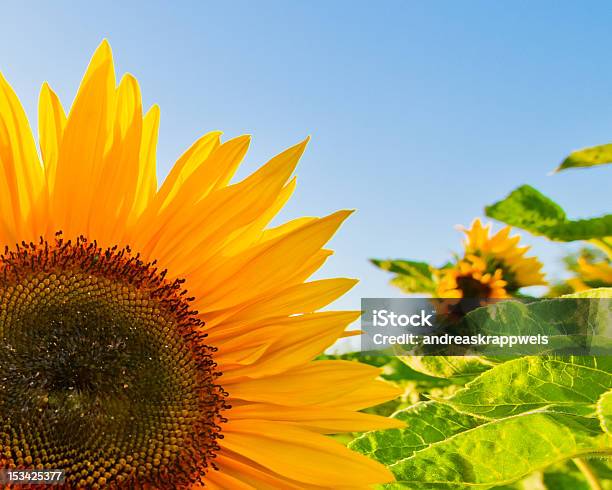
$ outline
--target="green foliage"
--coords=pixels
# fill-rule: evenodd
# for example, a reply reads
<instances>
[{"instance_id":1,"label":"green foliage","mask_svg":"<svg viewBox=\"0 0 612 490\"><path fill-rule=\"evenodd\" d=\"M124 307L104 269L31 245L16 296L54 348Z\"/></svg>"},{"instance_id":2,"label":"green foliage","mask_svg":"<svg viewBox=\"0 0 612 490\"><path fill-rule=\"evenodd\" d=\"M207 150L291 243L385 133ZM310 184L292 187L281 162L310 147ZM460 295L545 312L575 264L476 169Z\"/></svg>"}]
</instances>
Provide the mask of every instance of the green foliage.
<instances>
[{"instance_id":1,"label":"green foliage","mask_svg":"<svg viewBox=\"0 0 612 490\"><path fill-rule=\"evenodd\" d=\"M400 360L415 370L437 378L469 378L479 374L491 367L492 362L483 357L475 356L401 356Z\"/></svg>"},{"instance_id":2,"label":"green foliage","mask_svg":"<svg viewBox=\"0 0 612 490\"><path fill-rule=\"evenodd\" d=\"M595 406L600 396L612 387L612 375L609 371L610 361L600 360L597 368L583 365L583 359L578 357L556 358L525 357L508 361L484 373L445 401L459 411L488 418L501 418L539 409L595 417Z\"/></svg>"},{"instance_id":3,"label":"green foliage","mask_svg":"<svg viewBox=\"0 0 612 490\"><path fill-rule=\"evenodd\" d=\"M349 447L378 461L388 466L396 464L433 444L442 442L458 434L477 427L482 424L482 420L469 415L459 413L450 406L429 401L430 402L419 402L411 407L396 413L393 417L406 422L406 427L401 429L394 429L367 433L350 443Z\"/></svg>"},{"instance_id":4,"label":"green foliage","mask_svg":"<svg viewBox=\"0 0 612 490\"><path fill-rule=\"evenodd\" d=\"M378 267L386 271L396 274L391 280L391 284L408 293L419 292L433 292L435 289L435 284L432 267L428 264L424 262L413 261L401 259L395 260L390 260L372 259L371 262Z\"/></svg>"},{"instance_id":5,"label":"green foliage","mask_svg":"<svg viewBox=\"0 0 612 490\"><path fill-rule=\"evenodd\" d=\"M406 422L406 428L362 434L349 444L351 448L388 466L398 481L383 486L389 489L454 490L471 489L522 490L612 490L612 357L547 356L514 358L492 356L492 350L478 356L464 357L434 356L406 356L399 358L403 364L387 363L394 380L414 396L404 396L393 416ZM523 185L498 202L485 208L487 216L537 235L564 242L583 240L600 247L604 254L588 249L567 258L566 264L573 277L566 282L554 284L547 295L551 300L532 302L504 302L468 313L463 328L476 321L482 334L552 334L554 346L575 347L588 330L591 348L610 347L612 314L608 301L572 302L554 300L555 295L576 298L612 298L606 265L612 260L612 215L577 220L569 219L561 206L529 185ZM406 292L435 294L439 269L423 262L372 260L375 265L396 275L391 282ZM572 152L555 171L612 163L612 143ZM578 334L567 344L557 344L573 333ZM586 287L598 288L571 294L566 293ZM437 387L434 380L448 384Z\"/></svg>"},{"instance_id":6,"label":"green foliage","mask_svg":"<svg viewBox=\"0 0 612 490\"><path fill-rule=\"evenodd\" d=\"M383 486L388 489L446 489L549 490L612 489L612 472L606 459L612 454L612 435L608 432L612 424L612 357L547 356L514 358L438 358L431 357L401 359L410 366L410 372L423 371L453 382L455 388L439 394L432 390L424 394L430 399L402 409L391 416L406 422L406 428L364 433L349 444L351 448L388 466L398 481ZM476 310L468 315L484 315L495 323L489 327L504 330L504 321L524 323L538 304L545 303L549 319L565 320L566 313L560 309L561 302L553 300L520 305L504 302ZM594 301L588 311L582 311L597 329L610 328L609 301ZM573 294L577 298L612 298L612 288Z\"/></svg>"},{"instance_id":7,"label":"green foliage","mask_svg":"<svg viewBox=\"0 0 612 490\"><path fill-rule=\"evenodd\" d=\"M523 185L512 192L503 200L485 208L486 215L490 217L527 231L533 234L544 236L552 240L563 241L588 240L607 237L612 235L612 215L605 215L601 217L579 220L569 220L564 211L559 205L529 185Z\"/></svg>"},{"instance_id":8,"label":"green foliage","mask_svg":"<svg viewBox=\"0 0 612 490\"><path fill-rule=\"evenodd\" d=\"M580 298L593 298L591 299L597 298L608 299L612 298L612 288L600 288L584 291L578 292L566 295L563 297Z\"/></svg>"},{"instance_id":9,"label":"green foliage","mask_svg":"<svg viewBox=\"0 0 612 490\"><path fill-rule=\"evenodd\" d=\"M554 170L557 172L571 168L588 167L612 163L612 144L605 144L574 151Z\"/></svg>"},{"instance_id":10,"label":"green foliage","mask_svg":"<svg viewBox=\"0 0 612 490\"><path fill-rule=\"evenodd\" d=\"M348 445L355 450L371 456L388 466L397 479L396 483L386 485L386 488L451 489L474 488L487 488L519 480L534 472L564 460L591 454L604 453L612 449L611 437L600 431L596 420L589 418L547 411L529 412L493 421L458 412L447 406L435 402L413 406L394 416L407 422L408 428L369 433Z\"/></svg>"},{"instance_id":11,"label":"green foliage","mask_svg":"<svg viewBox=\"0 0 612 490\"><path fill-rule=\"evenodd\" d=\"M602 430L609 434L612 434L612 390L608 390L608 391L602 394L599 399L597 403L597 415L599 419Z\"/></svg>"}]
</instances>

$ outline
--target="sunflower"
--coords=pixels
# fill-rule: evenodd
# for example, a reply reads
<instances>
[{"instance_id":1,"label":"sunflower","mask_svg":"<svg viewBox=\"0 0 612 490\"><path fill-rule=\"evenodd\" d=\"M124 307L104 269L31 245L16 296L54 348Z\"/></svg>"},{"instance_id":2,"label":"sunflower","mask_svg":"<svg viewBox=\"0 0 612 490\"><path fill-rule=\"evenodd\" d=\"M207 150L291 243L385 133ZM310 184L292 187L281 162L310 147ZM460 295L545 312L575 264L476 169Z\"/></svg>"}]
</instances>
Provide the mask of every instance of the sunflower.
<instances>
[{"instance_id":1,"label":"sunflower","mask_svg":"<svg viewBox=\"0 0 612 490\"><path fill-rule=\"evenodd\" d=\"M545 284L542 265L536 257L524 257L529 247L519 247L520 236L509 237L511 229L508 225L494 235L490 237L490 224L484 227L479 219L475 219L470 229L463 229L466 235L464 243L465 255L456 265L438 270L439 280L436 294L440 297L459 298L463 297L498 298L505 298L510 296L522 287Z\"/></svg>"},{"instance_id":2,"label":"sunflower","mask_svg":"<svg viewBox=\"0 0 612 490\"><path fill-rule=\"evenodd\" d=\"M296 184L291 175L308 141L304 141L284 151L241 182L229 183L250 144L246 135L221 143L219 131L202 136L180 157L159 189L156 180L156 145L160 111L155 105L144 116L138 84L129 74L116 86L111 50L106 40L95 52L67 117L56 94L44 83L39 100L39 156L23 109L8 83L0 75L0 238L4 251L0 258L0 468L65 469L65 488L211 488L215 489L360 488L394 479L385 467L348 449L325 434L397 427L398 422L358 411L396 397L397 388L378 379L379 370L357 362L312 360L345 332L345 328L359 315L355 312L318 311L355 285L352 279L307 280L332 253L323 247L350 213L344 210L322 218L301 218L272 228L267 225L289 198Z\"/></svg>"},{"instance_id":3,"label":"sunflower","mask_svg":"<svg viewBox=\"0 0 612 490\"><path fill-rule=\"evenodd\" d=\"M567 281L574 291L582 291L599 287L608 287L612 286L612 265L609 260L605 259L597 260L591 260L588 255L584 255L577 258L575 269L577 273L577 277L572 278Z\"/></svg>"},{"instance_id":4,"label":"sunflower","mask_svg":"<svg viewBox=\"0 0 612 490\"><path fill-rule=\"evenodd\" d=\"M507 298L508 296L506 289L507 282L503 279L503 274L501 269L497 269L491 273L487 271L486 262L480 257L473 255L469 255L451 268L443 269L439 272L440 277L438 283L437 292L437 296L441 298Z\"/></svg>"}]
</instances>

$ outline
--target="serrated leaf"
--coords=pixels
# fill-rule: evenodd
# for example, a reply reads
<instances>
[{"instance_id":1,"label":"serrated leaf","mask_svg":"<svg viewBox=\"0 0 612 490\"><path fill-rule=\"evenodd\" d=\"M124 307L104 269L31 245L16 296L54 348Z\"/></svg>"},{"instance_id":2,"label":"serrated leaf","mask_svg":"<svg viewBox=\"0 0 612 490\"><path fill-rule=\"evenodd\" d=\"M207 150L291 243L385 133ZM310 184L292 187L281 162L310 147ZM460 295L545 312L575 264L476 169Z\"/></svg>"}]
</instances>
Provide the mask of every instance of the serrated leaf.
<instances>
[{"instance_id":1,"label":"serrated leaf","mask_svg":"<svg viewBox=\"0 0 612 490\"><path fill-rule=\"evenodd\" d=\"M612 435L612 391L607 391L606 393L602 394L597 403L597 415L599 419L601 428L607 433Z\"/></svg>"},{"instance_id":2,"label":"serrated leaf","mask_svg":"<svg viewBox=\"0 0 612 490\"><path fill-rule=\"evenodd\" d=\"M387 488L452 489L485 489L514 482L559 461L594 453L608 453L612 448L610 437L600 431L596 420L577 416L556 413L534 412L492 421L462 432L427 447L389 466L396 477L398 483L388 484Z\"/></svg>"},{"instance_id":3,"label":"serrated leaf","mask_svg":"<svg viewBox=\"0 0 612 490\"><path fill-rule=\"evenodd\" d=\"M612 163L612 144L606 144L582 149L573 152L554 170L557 172L571 168L597 166Z\"/></svg>"},{"instance_id":4,"label":"serrated leaf","mask_svg":"<svg viewBox=\"0 0 612 490\"><path fill-rule=\"evenodd\" d=\"M512 192L505 199L485 208L486 215L515 227L521 228L535 235L541 235L553 240L564 241L587 240L612 236L612 215L607 215L595 218L579 220L569 220L561 207L556 203L529 185L523 185Z\"/></svg>"},{"instance_id":5,"label":"serrated leaf","mask_svg":"<svg viewBox=\"0 0 612 490\"><path fill-rule=\"evenodd\" d=\"M450 404L459 411L491 418L500 418L538 409L546 408L552 411L595 417L595 405L600 396L612 387L612 374L608 371L578 364L580 358L551 358L527 357L513 360L497 366L484 373L457 392L445 402Z\"/></svg>"},{"instance_id":6,"label":"serrated leaf","mask_svg":"<svg viewBox=\"0 0 612 490\"><path fill-rule=\"evenodd\" d=\"M372 259L371 262L378 267L389 272L397 274L390 283L408 293L423 292L431 292L435 290L435 283L433 277L432 267L428 264L424 262L413 261L401 259L393 260L388 260Z\"/></svg>"}]
</instances>

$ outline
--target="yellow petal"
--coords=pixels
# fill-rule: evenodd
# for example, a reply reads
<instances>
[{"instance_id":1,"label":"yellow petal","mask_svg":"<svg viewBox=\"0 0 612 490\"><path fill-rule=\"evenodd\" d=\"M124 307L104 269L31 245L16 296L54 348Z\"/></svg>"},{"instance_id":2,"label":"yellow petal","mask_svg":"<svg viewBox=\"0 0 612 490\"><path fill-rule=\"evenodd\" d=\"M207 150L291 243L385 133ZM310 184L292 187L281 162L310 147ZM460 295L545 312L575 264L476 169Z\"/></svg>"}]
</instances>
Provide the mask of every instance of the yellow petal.
<instances>
[{"instance_id":1,"label":"yellow petal","mask_svg":"<svg viewBox=\"0 0 612 490\"><path fill-rule=\"evenodd\" d=\"M70 237L87 232L87 223L96 193L92 192L99 182L103 167L105 149L112 137L112 117L115 93L115 81L111 50L108 42L104 41L97 49L86 72L67 120L58 159L55 186L51 201L52 214L55 228L63 230L65 234Z\"/></svg>"},{"instance_id":2,"label":"yellow petal","mask_svg":"<svg viewBox=\"0 0 612 490\"><path fill-rule=\"evenodd\" d=\"M381 430L405 427L404 423L396 419L334 408L320 407L311 405L306 407L291 407L276 405L255 403L233 407L226 415L231 420L249 419L254 420L272 420L300 426L307 429L325 434L332 434L348 432L363 432L373 430Z\"/></svg>"},{"instance_id":3,"label":"yellow petal","mask_svg":"<svg viewBox=\"0 0 612 490\"><path fill-rule=\"evenodd\" d=\"M226 161L219 157L213 165L207 159L222 146L220 140L221 132L215 131L206 134L196 141L177 161L161 186L158 197L160 210L168 205L184 190L183 185L199 168L199 175L211 171L205 179L208 183L207 192L218 179L231 176L239 164L249 144L250 137L246 136L239 137L224 143L225 148L218 156L230 156ZM205 194L200 191L191 198L199 200Z\"/></svg>"},{"instance_id":4,"label":"yellow petal","mask_svg":"<svg viewBox=\"0 0 612 490\"><path fill-rule=\"evenodd\" d=\"M59 99L46 82L44 83L40 91L38 118L40 148L46 176L49 191L53 192L55 182L59 152L66 122L66 115Z\"/></svg>"},{"instance_id":5,"label":"yellow petal","mask_svg":"<svg viewBox=\"0 0 612 490\"><path fill-rule=\"evenodd\" d=\"M224 385L232 399L237 399L290 406L316 405L354 410L358 410L387 401L401 394L401 390L389 383L374 378L381 373L378 368L359 363L346 361L314 361L306 365L284 373L260 379L234 381L224 380Z\"/></svg>"},{"instance_id":6,"label":"yellow petal","mask_svg":"<svg viewBox=\"0 0 612 490\"><path fill-rule=\"evenodd\" d=\"M139 217L150 203L157 190L157 183L156 152L159 128L160 114L159 106L154 105L145 116L143 121L142 138L140 150L138 179L136 195L132 213L132 221Z\"/></svg>"},{"instance_id":7,"label":"yellow petal","mask_svg":"<svg viewBox=\"0 0 612 490\"><path fill-rule=\"evenodd\" d=\"M116 93L114 113L113 140L104 159L103 168L93 192L94 204L91 209L88 224L89 231L101 244L112 245L119 242L135 200L139 177L142 130L143 126L141 96L140 89L135 78L128 74L123 77Z\"/></svg>"},{"instance_id":8,"label":"yellow petal","mask_svg":"<svg viewBox=\"0 0 612 490\"><path fill-rule=\"evenodd\" d=\"M193 490L206 490L210 489L217 490L226 490L230 489L235 490L257 490L257 488L232 475L230 471L218 471L210 470L206 476L206 485L201 485L197 484L190 487Z\"/></svg>"},{"instance_id":9,"label":"yellow petal","mask_svg":"<svg viewBox=\"0 0 612 490\"><path fill-rule=\"evenodd\" d=\"M332 312L328 311L308 314L273 320L267 325L252 328L238 336L227 337L220 339L214 332L209 334L210 340L219 350L215 358L224 373L224 381L242 377L259 378L276 374L307 363L334 343L342 334L348 325L360 316L360 312ZM265 351L261 353L256 363L240 361L243 349L251 350L254 346L266 346ZM229 369L227 365L235 364L235 369Z\"/></svg>"},{"instance_id":10,"label":"yellow petal","mask_svg":"<svg viewBox=\"0 0 612 490\"><path fill-rule=\"evenodd\" d=\"M302 143L277 156L256 172L241 182L213 193L190 208L184 197L178 196L168 207L169 211L173 208L182 212L177 212L171 221L167 221L162 233L163 239L159 240L153 254L174 270L173 264L198 257L207 257L219 250L226 252L224 245L228 237L256 221L268 213L277 201L293 171L306 143ZM181 192L191 196L204 185L197 171L185 183ZM219 155L226 145L222 145L209 159L214 167L217 158L223 161L230 159L230 155ZM177 265L178 274L182 272ZM236 157L242 159L243 154Z\"/></svg>"},{"instance_id":11,"label":"yellow petal","mask_svg":"<svg viewBox=\"0 0 612 490\"><path fill-rule=\"evenodd\" d=\"M318 270L333 253L333 251L325 249L321 249L316 252L309 258L301 264L297 266L293 274L271 291L265 291L260 294L256 292L250 297L243 302L233 303L225 309L213 311L205 309L208 307L204 304L206 299L194 285L201 272L197 271L192 276L188 276L188 282L191 284L190 289L196 296L193 305L195 309L201 312L200 316L203 321L208 322L210 318L215 324L219 324L247 305L255 303L261 299L267 297L275 292L304 282ZM219 262L224 265L224 260Z\"/></svg>"},{"instance_id":12,"label":"yellow petal","mask_svg":"<svg viewBox=\"0 0 612 490\"><path fill-rule=\"evenodd\" d=\"M295 285L280 291L276 291L267 297L261 298L245 307L223 321L222 328L226 329L241 325L246 326L255 323L264 318L274 318L303 313L314 312L326 306L350 290L358 281L354 279L340 278L319 280ZM214 319L207 319L207 329L213 329L218 324Z\"/></svg>"},{"instance_id":13,"label":"yellow petal","mask_svg":"<svg viewBox=\"0 0 612 490\"><path fill-rule=\"evenodd\" d=\"M42 231L41 206L43 202L44 183L43 170L39 160L32 132L23 109L16 95L4 78L0 73L0 212L1 238L3 243L12 245L23 240L35 240Z\"/></svg>"},{"instance_id":14,"label":"yellow petal","mask_svg":"<svg viewBox=\"0 0 612 490\"><path fill-rule=\"evenodd\" d=\"M212 133L202 138L188 150L179 161L142 217L140 226L134 233L139 250L146 256L162 260L155 248L165 244L165 239L170 240L177 229L189 222L189 218L197 217L199 213L209 211L203 204L194 210L194 206L205 198L211 190L224 175L239 165L247 151L250 139L246 136L235 138L218 146L219 133ZM167 267L173 265L166 261Z\"/></svg>"},{"instance_id":15,"label":"yellow petal","mask_svg":"<svg viewBox=\"0 0 612 490\"><path fill-rule=\"evenodd\" d=\"M260 420L255 421L239 420L226 424L221 446L244 456L279 474L308 484L323 485L333 488L346 486L372 484L389 482L394 480L390 471L380 464L371 459L351 451L341 444L328 437L284 424Z\"/></svg>"},{"instance_id":16,"label":"yellow petal","mask_svg":"<svg viewBox=\"0 0 612 490\"><path fill-rule=\"evenodd\" d=\"M221 473L225 473L230 475L244 484L250 485L258 490L322 490L322 488L317 486L311 486L285 478L250 460L227 450L221 450L217 455L216 461L219 467ZM225 486L223 490L232 489L232 486ZM208 473L207 479L212 474Z\"/></svg>"},{"instance_id":17,"label":"yellow petal","mask_svg":"<svg viewBox=\"0 0 612 490\"><path fill-rule=\"evenodd\" d=\"M200 275L201 284L196 283L194 289L198 291L201 297L202 311L212 311L245 301L258 294L264 294L282 285L295 274L296 270L317 252L331 237L342 223L351 213L350 211L341 211L307 224L279 238L263 244L247 254L225 264L220 268ZM239 282L235 280L229 281L229 277L240 278Z\"/></svg>"},{"instance_id":18,"label":"yellow petal","mask_svg":"<svg viewBox=\"0 0 612 490\"><path fill-rule=\"evenodd\" d=\"M264 232L265 227L270 223L291 197L296 187L296 179L294 176L281 190L276 199L266 210L261 213L259 217L249 224L231 233L225 240L217 253L223 253L230 256L236 255L259 242Z\"/></svg>"}]
</instances>

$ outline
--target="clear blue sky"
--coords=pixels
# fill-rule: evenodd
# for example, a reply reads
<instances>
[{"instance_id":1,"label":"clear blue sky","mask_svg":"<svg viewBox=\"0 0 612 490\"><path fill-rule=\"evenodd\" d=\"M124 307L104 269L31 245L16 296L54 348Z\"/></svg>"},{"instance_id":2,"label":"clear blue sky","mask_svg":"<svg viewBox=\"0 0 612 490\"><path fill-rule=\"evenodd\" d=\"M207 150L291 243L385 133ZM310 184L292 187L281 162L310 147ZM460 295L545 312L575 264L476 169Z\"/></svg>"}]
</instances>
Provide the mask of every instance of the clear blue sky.
<instances>
[{"instance_id":1,"label":"clear blue sky","mask_svg":"<svg viewBox=\"0 0 612 490\"><path fill-rule=\"evenodd\" d=\"M546 176L570 150L612 140L612 5L607 2L384 1L378 2L285 0L277 2L74 2L3 2L0 24L0 69L15 87L34 125L40 83L48 79L67 107L72 100L86 64L101 39L109 38L114 51L118 72L131 71L141 83L146 104L160 103L162 114L159 154L160 177L165 176L172 162L196 137L213 128L223 130L228 137L250 132L255 137L246 163L249 170L310 133L314 138L298 169L298 190L281 218L325 214L344 207L358 210L331 243L337 252L320 275L360 277L362 283L336 305L342 308L359 308L359 297L398 295L387 283L388 276L368 264L367 257L401 257L444 262L459 245L460 235L452 227L481 214L483 205L494 202L522 183L532 184L565 206L574 218L604 213L610 206L611 169L569 172L555 176ZM562 247L531 238L534 251L548 260L547 271L558 271Z\"/></svg>"}]
</instances>

